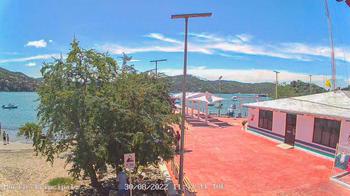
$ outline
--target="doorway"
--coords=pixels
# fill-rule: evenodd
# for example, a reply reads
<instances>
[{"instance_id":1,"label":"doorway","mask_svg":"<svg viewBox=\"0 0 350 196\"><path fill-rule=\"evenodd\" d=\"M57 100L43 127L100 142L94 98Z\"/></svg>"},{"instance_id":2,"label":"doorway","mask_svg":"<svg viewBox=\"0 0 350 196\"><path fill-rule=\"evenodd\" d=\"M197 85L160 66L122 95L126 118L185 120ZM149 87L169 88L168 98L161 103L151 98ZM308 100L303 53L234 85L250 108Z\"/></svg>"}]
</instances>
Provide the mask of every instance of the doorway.
<instances>
[{"instance_id":1,"label":"doorway","mask_svg":"<svg viewBox=\"0 0 350 196\"><path fill-rule=\"evenodd\" d=\"M290 145L294 146L295 141L296 129L296 125L297 115L293 114L287 114L286 117L286 122L285 139L285 143Z\"/></svg>"}]
</instances>

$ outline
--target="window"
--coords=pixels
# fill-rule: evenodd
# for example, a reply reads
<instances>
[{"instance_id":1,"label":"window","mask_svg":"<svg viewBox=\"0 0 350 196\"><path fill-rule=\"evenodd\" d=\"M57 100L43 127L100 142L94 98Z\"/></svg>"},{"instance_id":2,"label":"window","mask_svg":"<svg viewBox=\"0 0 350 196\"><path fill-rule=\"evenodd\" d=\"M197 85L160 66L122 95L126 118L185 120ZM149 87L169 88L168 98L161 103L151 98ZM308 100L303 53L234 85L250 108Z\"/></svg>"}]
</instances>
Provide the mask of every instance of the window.
<instances>
[{"instance_id":1,"label":"window","mask_svg":"<svg viewBox=\"0 0 350 196\"><path fill-rule=\"evenodd\" d=\"M261 128L269 130L272 130L273 114L273 112L272 111L264 110L259 110L259 125L257 125Z\"/></svg>"},{"instance_id":2,"label":"window","mask_svg":"<svg viewBox=\"0 0 350 196\"><path fill-rule=\"evenodd\" d=\"M336 148L337 142L338 144L340 129L340 121L331 120L318 118L315 118L314 127L313 143L317 143L326 146L334 148Z\"/></svg>"}]
</instances>

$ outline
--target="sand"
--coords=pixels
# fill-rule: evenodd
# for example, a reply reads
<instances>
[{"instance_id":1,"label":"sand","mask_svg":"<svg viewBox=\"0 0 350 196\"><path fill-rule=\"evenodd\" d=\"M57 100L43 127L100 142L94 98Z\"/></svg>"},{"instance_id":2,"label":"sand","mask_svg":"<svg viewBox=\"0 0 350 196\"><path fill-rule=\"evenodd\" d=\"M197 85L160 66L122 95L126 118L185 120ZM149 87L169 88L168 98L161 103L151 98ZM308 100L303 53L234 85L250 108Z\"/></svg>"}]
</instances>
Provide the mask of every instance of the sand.
<instances>
[{"instance_id":1,"label":"sand","mask_svg":"<svg viewBox=\"0 0 350 196\"><path fill-rule=\"evenodd\" d=\"M66 195L67 191L48 190L50 187L46 185L50 179L57 177L68 177L67 167L65 170L65 160L58 158L55 161L53 165L45 161L45 158L40 156L35 156L32 145L31 144L15 143L11 143L8 145L4 145L0 142L0 195Z\"/></svg>"}]
</instances>

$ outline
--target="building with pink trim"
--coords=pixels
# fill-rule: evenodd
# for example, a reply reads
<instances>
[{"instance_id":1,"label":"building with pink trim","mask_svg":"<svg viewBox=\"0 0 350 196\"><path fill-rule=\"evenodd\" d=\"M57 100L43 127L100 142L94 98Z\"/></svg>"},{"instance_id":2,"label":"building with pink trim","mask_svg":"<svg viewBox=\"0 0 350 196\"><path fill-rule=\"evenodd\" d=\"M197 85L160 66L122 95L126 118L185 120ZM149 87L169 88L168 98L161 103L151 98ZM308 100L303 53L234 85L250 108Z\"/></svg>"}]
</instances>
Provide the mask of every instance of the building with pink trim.
<instances>
[{"instance_id":1,"label":"building with pink trim","mask_svg":"<svg viewBox=\"0 0 350 196\"><path fill-rule=\"evenodd\" d=\"M329 92L318 94L289 98L280 99L246 104L243 106L248 107L248 130L270 137L293 146L299 147L331 157L334 155L337 144L350 146L350 91L340 91Z\"/></svg>"}]
</instances>

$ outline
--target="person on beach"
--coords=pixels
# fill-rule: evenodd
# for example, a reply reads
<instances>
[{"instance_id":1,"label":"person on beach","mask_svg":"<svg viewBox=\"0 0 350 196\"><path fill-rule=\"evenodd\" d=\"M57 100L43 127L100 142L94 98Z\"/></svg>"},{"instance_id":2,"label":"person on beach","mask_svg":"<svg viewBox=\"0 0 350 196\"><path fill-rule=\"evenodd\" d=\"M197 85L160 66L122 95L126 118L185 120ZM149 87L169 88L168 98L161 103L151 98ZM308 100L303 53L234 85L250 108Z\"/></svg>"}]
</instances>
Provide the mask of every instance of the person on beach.
<instances>
[{"instance_id":1,"label":"person on beach","mask_svg":"<svg viewBox=\"0 0 350 196\"><path fill-rule=\"evenodd\" d=\"M9 143L9 134L6 134L6 141L8 145Z\"/></svg>"},{"instance_id":2,"label":"person on beach","mask_svg":"<svg viewBox=\"0 0 350 196\"><path fill-rule=\"evenodd\" d=\"M6 145L7 144L6 141L6 132L4 130L3 135L3 144Z\"/></svg>"}]
</instances>

